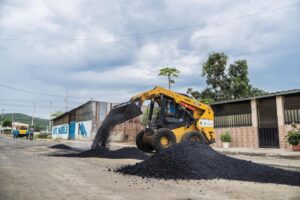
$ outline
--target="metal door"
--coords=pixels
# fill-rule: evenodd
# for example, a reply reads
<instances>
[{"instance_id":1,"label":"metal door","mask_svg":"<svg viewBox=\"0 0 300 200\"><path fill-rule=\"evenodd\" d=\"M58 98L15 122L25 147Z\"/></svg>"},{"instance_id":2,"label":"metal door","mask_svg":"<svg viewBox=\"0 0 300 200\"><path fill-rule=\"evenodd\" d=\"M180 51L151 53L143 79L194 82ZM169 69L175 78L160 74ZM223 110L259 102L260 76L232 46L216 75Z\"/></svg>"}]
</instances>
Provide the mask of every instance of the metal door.
<instances>
[{"instance_id":1,"label":"metal door","mask_svg":"<svg viewBox=\"0 0 300 200\"><path fill-rule=\"evenodd\" d=\"M74 121L72 122L70 122L69 125L69 138L70 140L74 140L75 138L75 128L76 122Z\"/></svg>"},{"instance_id":2,"label":"metal door","mask_svg":"<svg viewBox=\"0 0 300 200\"><path fill-rule=\"evenodd\" d=\"M279 148L279 140L278 125L277 114L276 103L276 99L274 98L270 98L266 99L262 99L258 100L258 122L259 142L259 147L278 148Z\"/></svg>"}]
</instances>

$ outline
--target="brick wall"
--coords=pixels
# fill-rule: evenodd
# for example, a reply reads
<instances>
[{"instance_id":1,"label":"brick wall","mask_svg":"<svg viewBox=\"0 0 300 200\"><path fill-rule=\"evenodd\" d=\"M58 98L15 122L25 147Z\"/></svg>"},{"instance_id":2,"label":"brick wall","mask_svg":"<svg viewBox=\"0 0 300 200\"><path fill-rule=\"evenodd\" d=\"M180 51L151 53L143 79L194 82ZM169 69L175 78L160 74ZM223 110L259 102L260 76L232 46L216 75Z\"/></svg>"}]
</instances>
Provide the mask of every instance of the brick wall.
<instances>
[{"instance_id":1,"label":"brick wall","mask_svg":"<svg viewBox=\"0 0 300 200\"><path fill-rule=\"evenodd\" d=\"M232 140L231 147L241 147L258 148L258 131L256 127L238 127L236 128L215 128L216 139L216 143L212 145L216 147L222 147L222 143L220 139L220 135L225 132L228 131L229 131L232 137Z\"/></svg>"},{"instance_id":2,"label":"brick wall","mask_svg":"<svg viewBox=\"0 0 300 200\"><path fill-rule=\"evenodd\" d=\"M289 149L293 148L290 146L292 145L289 145L286 138L288 131L290 131L292 129L291 125L281 125L283 126L279 126L279 140L280 148Z\"/></svg>"}]
</instances>

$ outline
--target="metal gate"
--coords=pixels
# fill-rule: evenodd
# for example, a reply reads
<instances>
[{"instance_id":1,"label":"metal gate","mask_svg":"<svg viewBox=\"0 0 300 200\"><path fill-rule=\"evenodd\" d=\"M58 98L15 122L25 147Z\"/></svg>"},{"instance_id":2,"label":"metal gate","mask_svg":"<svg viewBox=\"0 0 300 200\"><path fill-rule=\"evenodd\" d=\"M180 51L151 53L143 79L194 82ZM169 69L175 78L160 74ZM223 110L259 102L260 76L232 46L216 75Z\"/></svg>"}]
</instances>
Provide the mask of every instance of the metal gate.
<instances>
[{"instance_id":1,"label":"metal gate","mask_svg":"<svg viewBox=\"0 0 300 200\"><path fill-rule=\"evenodd\" d=\"M277 115L276 102L276 98L270 98L266 99L262 99L258 100L258 122L259 142L259 147L279 148L279 141L278 124Z\"/></svg>"}]
</instances>

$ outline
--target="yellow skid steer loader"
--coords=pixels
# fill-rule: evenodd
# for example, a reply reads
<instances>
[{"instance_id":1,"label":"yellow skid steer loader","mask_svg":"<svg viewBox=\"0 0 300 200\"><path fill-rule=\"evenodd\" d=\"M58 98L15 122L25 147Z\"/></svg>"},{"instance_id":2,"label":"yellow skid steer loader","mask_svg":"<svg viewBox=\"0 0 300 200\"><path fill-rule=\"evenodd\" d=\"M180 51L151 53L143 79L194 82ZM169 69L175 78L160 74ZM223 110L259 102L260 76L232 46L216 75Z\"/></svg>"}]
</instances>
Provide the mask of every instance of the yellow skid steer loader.
<instances>
[{"instance_id":1,"label":"yellow skid steer loader","mask_svg":"<svg viewBox=\"0 0 300 200\"><path fill-rule=\"evenodd\" d=\"M145 152L158 151L168 147L175 143L190 140L208 144L215 142L215 136L213 126L214 113L210 106L206 104L197 101L184 94L177 93L158 86L153 89L139 94L131 98L130 101L113 107L103 122L96 135L93 142L92 149L100 147L106 147L110 133L114 126L121 123L138 116L142 114L141 107L146 100L150 101L148 109L148 122L146 128L137 134L136 139L136 144L139 149Z\"/></svg>"}]
</instances>

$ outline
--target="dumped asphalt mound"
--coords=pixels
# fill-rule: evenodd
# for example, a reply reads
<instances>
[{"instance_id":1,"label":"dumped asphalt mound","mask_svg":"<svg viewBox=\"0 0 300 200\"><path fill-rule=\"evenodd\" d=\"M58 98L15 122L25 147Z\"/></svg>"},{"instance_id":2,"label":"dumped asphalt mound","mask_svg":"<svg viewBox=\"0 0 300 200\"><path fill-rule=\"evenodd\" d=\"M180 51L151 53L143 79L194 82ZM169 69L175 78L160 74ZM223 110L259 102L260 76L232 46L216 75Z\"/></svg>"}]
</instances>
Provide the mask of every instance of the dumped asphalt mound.
<instances>
[{"instance_id":1,"label":"dumped asphalt mound","mask_svg":"<svg viewBox=\"0 0 300 200\"><path fill-rule=\"evenodd\" d=\"M116 170L118 172L129 175L133 175L150 178L169 179L224 179L246 181L266 183L272 183L292 185L300 186L300 173L298 172L284 170L253 163L249 161L241 160L226 156L217 152L207 145L194 142L184 142L186 143L175 144L169 148L155 154L149 159L134 165L128 165Z\"/></svg>"},{"instance_id":2,"label":"dumped asphalt mound","mask_svg":"<svg viewBox=\"0 0 300 200\"><path fill-rule=\"evenodd\" d=\"M149 158L150 156L144 153L133 147L126 147L119 149L115 150L111 150L106 148L99 148L85 151L77 153L78 152L72 153L62 153L64 154L59 153L50 155L50 156L61 157L77 157L82 158L95 157L99 158L118 159L132 159L145 160Z\"/></svg>"},{"instance_id":3,"label":"dumped asphalt mound","mask_svg":"<svg viewBox=\"0 0 300 200\"><path fill-rule=\"evenodd\" d=\"M69 150L73 149L72 148L64 144L57 144L49 147L49 148L58 149Z\"/></svg>"}]
</instances>

